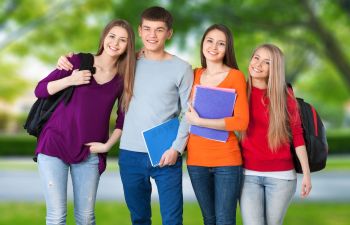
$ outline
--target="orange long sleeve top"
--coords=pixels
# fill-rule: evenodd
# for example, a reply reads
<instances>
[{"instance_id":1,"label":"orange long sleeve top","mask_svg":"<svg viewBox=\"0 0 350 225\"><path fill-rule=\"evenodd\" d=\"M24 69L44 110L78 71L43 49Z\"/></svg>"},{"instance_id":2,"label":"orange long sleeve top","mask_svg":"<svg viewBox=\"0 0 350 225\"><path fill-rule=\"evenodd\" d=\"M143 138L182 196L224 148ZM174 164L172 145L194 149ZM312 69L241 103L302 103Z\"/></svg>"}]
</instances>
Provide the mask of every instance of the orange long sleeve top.
<instances>
[{"instance_id":1,"label":"orange long sleeve top","mask_svg":"<svg viewBox=\"0 0 350 225\"><path fill-rule=\"evenodd\" d=\"M242 165L242 157L237 137L233 131L243 131L247 129L249 120L249 109L246 91L246 81L242 71L231 69L226 77L217 87L222 88L231 88L236 90L237 96L233 116L224 118L226 130L229 131L229 136L227 142L221 142L208 139L190 133L187 148L188 152L187 161L187 165L212 167L221 166L235 166ZM204 70L203 68L195 69L194 76L194 83L192 91L193 93L194 86L200 83L201 76Z\"/></svg>"}]
</instances>

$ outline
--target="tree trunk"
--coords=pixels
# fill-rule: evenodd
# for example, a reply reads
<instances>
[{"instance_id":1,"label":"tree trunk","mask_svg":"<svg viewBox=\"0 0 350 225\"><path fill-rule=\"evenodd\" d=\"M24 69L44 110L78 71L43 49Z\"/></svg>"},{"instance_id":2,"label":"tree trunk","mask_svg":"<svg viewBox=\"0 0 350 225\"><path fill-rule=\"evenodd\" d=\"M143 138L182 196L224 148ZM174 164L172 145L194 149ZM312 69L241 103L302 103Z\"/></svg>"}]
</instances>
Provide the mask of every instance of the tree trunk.
<instances>
[{"instance_id":1,"label":"tree trunk","mask_svg":"<svg viewBox=\"0 0 350 225\"><path fill-rule=\"evenodd\" d=\"M307 0L301 0L301 2L309 16L308 26L315 34L320 40L323 44L325 53L328 58L333 64L343 78L346 82L349 87L350 85L350 63L347 59L345 54L340 47L340 46L334 36L324 27L322 25L312 10Z\"/></svg>"}]
</instances>

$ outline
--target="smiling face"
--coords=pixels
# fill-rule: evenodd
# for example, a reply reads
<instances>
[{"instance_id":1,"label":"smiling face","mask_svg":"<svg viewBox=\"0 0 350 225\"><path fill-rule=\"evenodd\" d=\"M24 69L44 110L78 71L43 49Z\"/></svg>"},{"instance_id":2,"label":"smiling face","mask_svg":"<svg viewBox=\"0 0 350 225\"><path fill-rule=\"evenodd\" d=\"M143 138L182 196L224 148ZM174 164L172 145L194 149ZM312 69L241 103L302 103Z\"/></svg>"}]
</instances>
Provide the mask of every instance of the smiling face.
<instances>
[{"instance_id":1,"label":"smiling face","mask_svg":"<svg viewBox=\"0 0 350 225\"><path fill-rule=\"evenodd\" d=\"M172 34L172 30L167 27L165 22L159 21L153 21L145 19L143 19L141 24L138 29L139 35L141 38L145 49L152 52L160 52L164 50L166 40L171 38Z\"/></svg>"},{"instance_id":2,"label":"smiling face","mask_svg":"<svg viewBox=\"0 0 350 225\"><path fill-rule=\"evenodd\" d=\"M207 61L218 62L222 62L225 56L226 52L226 44L227 46L226 36L222 31L215 29L207 33L207 34L204 39L203 43L202 52L206 60Z\"/></svg>"},{"instance_id":3,"label":"smiling face","mask_svg":"<svg viewBox=\"0 0 350 225\"><path fill-rule=\"evenodd\" d=\"M248 70L250 75L252 79L252 81L256 80L263 81L267 82L269 76L271 60L271 56L268 50L264 48L261 48L256 51L251 59Z\"/></svg>"},{"instance_id":4,"label":"smiling face","mask_svg":"<svg viewBox=\"0 0 350 225\"><path fill-rule=\"evenodd\" d=\"M104 45L103 43L105 53L112 57L118 57L124 53L126 51L128 43L128 34L125 28L119 26L115 26L111 28L107 34L104 39Z\"/></svg>"}]
</instances>

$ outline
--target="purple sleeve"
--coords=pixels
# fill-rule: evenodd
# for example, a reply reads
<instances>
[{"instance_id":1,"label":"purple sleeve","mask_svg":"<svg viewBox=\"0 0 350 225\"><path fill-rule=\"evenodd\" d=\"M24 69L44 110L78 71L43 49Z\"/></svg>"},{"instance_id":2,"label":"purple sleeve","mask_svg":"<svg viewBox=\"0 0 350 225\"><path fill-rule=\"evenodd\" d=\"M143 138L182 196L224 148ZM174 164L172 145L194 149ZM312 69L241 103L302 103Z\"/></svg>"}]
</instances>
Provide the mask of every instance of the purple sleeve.
<instances>
[{"instance_id":1,"label":"purple sleeve","mask_svg":"<svg viewBox=\"0 0 350 225\"><path fill-rule=\"evenodd\" d=\"M120 106L118 101L118 103L117 117L116 122L115 129L121 129L121 130L123 129L124 119L125 114L124 110L122 110L121 104Z\"/></svg>"},{"instance_id":2,"label":"purple sleeve","mask_svg":"<svg viewBox=\"0 0 350 225\"><path fill-rule=\"evenodd\" d=\"M122 100L124 85L124 81L121 81L121 83L120 88L121 88L119 97L118 98L118 103L117 116L116 120L115 129L120 129L122 130L123 128L125 113L123 109L122 108L122 103L121 105Z\"/></svg>"},{"instance_id":3,"label":"purple sleeve","mask_svg":"<svg viewBox=\"0 0 350 225\"><path fill-rule=\"evenodd\" d=\"M55 70L51 72L48 76L41 80L37 85L35 89L35 94L37 98L45 98L51 95L48 93L47 86L49 82L61 79L68 76L72 73L72 70L68 71L55 69ZM73 70L79 68L80 62L78 55L74 55L70 58L68 58L69 60L73 65Z\"/></svg>"}]
</instances>

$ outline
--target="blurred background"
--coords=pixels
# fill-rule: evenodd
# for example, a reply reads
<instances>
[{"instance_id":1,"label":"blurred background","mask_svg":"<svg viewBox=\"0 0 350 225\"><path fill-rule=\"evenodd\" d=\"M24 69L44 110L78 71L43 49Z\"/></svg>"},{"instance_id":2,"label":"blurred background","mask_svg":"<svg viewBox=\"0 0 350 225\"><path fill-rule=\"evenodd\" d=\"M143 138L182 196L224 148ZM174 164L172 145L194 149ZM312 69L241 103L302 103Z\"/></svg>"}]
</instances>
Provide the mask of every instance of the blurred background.
<instances>
[{"instance_id":1,"label":"blurred background","mask_svg":"<svg viewBox=\"0 0 350 225\"><path fill-rule=\"evenodd\" d=\"M167 46L168 51L179 56L196 67L200 66L199 47L202 35L206 28L214 23L223 23L233 31L236 56L240 70L247 74L247 66L254 48L263 43L274 43L285 52L287 80L293 84L296 95L313 104L326 126L329 146L329 159L326 170L313 174L316 180L321 177L324 181L320 186L332 183L345 188L345 193L337 193L341 196L302 201L296 197L288 213L285 224L350 224L350 190L350 88L350 0L286 0L282 1L268 0L175 0L150 0L146 1L126 0L1 0L0 5L0 193L0 210L9 216L0 216L0 224L36 224L44 224L45 208L43 200L33 202L24 200L7 198L6 190L12 187L5 178L19 176L14 182L21 180L21 176L28 176L28 171L34 176L33 180L37 182L36 165L30 161L36 145L35 139L27 135L23 129L23 124L31 106L36 99L33 90L37 82L53 70L59 56L71 52L96 52L101 32L105 25L114 18L126 19L132 24L136 33L140 19L139 16L145 8L155 5L163 6L173 13L174 19L174 36ZM130 224L125 204L122 200L108 201L100 200L97 205L97 218L102 217L98 224ZM184 224L202 224L201 217L197 203L193 199L185 204ZM112 162L106 173L114 174L118 170L114 159L117 155L118 147L110 154ZM155 224L160 223L159 214L159 206L155 203ZM27 184L13 183L17 187L19 192L23 192ZM321 212L323 217L317 221L314 215ZM339 183L330 180L340 174ZM141 47L141 41L136 36L137 48ZM325 192L331 193L335 189L325 188ZM114 114L111 119L111 128L115 119Z\"/></svg>"}]
</instances>

